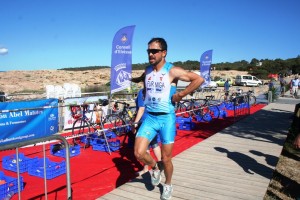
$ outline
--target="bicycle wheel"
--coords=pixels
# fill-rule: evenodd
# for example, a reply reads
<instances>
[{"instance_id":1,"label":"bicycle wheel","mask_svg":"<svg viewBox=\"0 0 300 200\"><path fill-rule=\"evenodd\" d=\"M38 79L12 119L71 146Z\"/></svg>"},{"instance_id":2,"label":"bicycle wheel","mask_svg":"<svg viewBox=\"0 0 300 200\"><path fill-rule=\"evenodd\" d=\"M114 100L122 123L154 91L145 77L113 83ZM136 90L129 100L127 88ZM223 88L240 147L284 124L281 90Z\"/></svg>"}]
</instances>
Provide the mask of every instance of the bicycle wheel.
<instances>
[{"instance_id":1,"label":"bicycle wheel","mask_svg":"<svg viewBox=\"0 0 300 200\"><path fill-rule=\"evenodd\" d=\"M106 120L105 128L111 129L115 134L119 136L125 134L128 128L126 125L126 123L120 116L113 114L106 116Z\"/></svg>"},{"instance_id":2,"label":"bicycle wheel","mask_svg":"<svg viewBox=\"0 0 300 200\"><path fill-rule=\"evenodd\" d=\"M185 117L189 117L190 116L189 114L187 106L186 107L185 103L180 102L176 104L178 105L177 106L175 110L175 113L179 113L175 116Z\"/></svg>"},{"instance_id":3,"label":"bicycle wheel","mask_svg":"<svg viewBox=\"0 0 300 200\"><path fill-rule=\"evenodd\" d=\"M228 96L230 97L228 99L230 102L234 102L236 100L237 96L237 95L238 94L234 93Z\"/></svg>"},{"instance_id":4,"label":"bicycle wheel","mask_svg":"<svg viewBox=\"0 0 300 200\"><path fill-rule=\"evenodd\" d=\"M219 100L220 103L225 102L226 98L226 96L225 95L221 95L220 99Z\"/></svg>"},{"instance_id":5,"label":"bicycle wheel","mask_svg":"<svg viewBox=\"0 0 300 200\"><path fill-rule=\"evenodd\" d=\"M89 123L88 124L85 120L81 120L83 119L81 118L75 120L72 126L72 131L73 141L74 145L76 145L80 143L82 138L84 141L85 139L84 143L88 144L90 143L86 141L87 139L87 137L83 135L91 132L91 129Z\"/></svg>"},{"instance_id":6,"label":"bicycle wheel","mask_svg":"<svg viewBox=\"0 0 300 200\"><path fill-rule=\"evenodd\" d=\"M189 114L189 116L196 118L197 116L201 115L201 106L202 100L201 102L195 101L193 102L191 102L187 109L190 111Z\"/></svg>"},{"instance_id":7,"label":"bicycle wheel","mask_svg":"<svg viewBox=\"0 0 300 200\"><path fill-rule=\"evenodd\" d=\"M119 114L118 116L123 119L129 119L129 116L127 110L122 110Z\"/></svg>"},{"instance_id":8,"label":"bicycle wheel","mask_svg":"<svg viewBox=\"0 0 300 200\"><path fill-rule=\"evenodd\" d=\"M219 98L219 103L220 103L231 101L229 100L233 98L228 95L221 95L220 100Z\"/></svg>"}]
</instances>

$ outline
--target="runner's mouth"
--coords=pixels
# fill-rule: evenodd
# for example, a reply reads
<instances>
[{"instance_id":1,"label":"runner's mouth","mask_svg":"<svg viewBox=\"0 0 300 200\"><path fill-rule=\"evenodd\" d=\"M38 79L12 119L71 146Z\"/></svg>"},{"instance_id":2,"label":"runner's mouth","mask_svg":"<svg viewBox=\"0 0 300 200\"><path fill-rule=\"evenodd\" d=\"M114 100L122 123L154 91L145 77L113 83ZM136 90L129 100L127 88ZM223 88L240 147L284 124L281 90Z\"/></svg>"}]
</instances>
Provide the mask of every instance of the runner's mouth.
<instances>
[{"instance_id":1,"label":"runner's mouth","mask_svg":"<svg viewBox=\"0 0 300 200\"><path fill-rule=\"evenodd\" d=\"M149 62L151 60L155 60L155 58L151 57L149 57Z\"/></svg>"}]
</instances>

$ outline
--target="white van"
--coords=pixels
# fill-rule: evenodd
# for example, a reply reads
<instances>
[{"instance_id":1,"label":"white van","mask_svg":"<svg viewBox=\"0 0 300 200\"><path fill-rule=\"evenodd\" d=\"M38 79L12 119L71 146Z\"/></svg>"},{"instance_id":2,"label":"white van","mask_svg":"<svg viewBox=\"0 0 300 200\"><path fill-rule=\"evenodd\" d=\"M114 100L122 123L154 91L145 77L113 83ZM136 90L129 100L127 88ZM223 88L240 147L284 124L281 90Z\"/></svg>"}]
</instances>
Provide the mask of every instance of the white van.
<instances>
[{"instance_id":1,"label":"white van","mask_svg":"<svg viewBox=\"0 0 300 200\"><path fill-rule=\"evenodd\" d=\"M237 85L244 86L257 86L262 85L262 81L255 77L256 76L248 75L237 75L235 80L235 84Z\"/></svg>"}]
</instances>

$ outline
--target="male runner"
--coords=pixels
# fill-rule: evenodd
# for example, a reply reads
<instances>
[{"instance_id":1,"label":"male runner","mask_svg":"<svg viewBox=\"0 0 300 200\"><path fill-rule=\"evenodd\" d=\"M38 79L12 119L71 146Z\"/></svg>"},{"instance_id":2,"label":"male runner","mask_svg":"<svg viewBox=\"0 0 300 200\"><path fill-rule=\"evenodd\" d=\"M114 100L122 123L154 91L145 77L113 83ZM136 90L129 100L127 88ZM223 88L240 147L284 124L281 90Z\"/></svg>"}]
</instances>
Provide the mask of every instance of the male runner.
<instances>
[{"instance_id":1,"label":"male runner","mask_svg":"<svg viewBox=\"0 0 300 200\"><path fill-rule=\"evenodd\" d=\"M162 161L166 178L161 197L161 199L171 199L173 188L171 182L173 171L172 154L176 132L176 118L174 108L174 103L179 101L184 97L192 92L200 86L205 81L202 77L192 72L188 72L180 67L174 66L165 60L167 53L167 42L162 38L153 38L148 43L148 47L147 52L150 65L145 70L145 88L146 92L145 97L145 108L147 112L147 115L136 136L134 152L137 159L142 162L152 167L151 180L152 184L156 186L161 182L161 172L156 162L147 152L148 145L157 134L160 135L162 146ZM178 80L191 82L183 91L176 93L176 87Z\"/></svg>"}]
</instances>

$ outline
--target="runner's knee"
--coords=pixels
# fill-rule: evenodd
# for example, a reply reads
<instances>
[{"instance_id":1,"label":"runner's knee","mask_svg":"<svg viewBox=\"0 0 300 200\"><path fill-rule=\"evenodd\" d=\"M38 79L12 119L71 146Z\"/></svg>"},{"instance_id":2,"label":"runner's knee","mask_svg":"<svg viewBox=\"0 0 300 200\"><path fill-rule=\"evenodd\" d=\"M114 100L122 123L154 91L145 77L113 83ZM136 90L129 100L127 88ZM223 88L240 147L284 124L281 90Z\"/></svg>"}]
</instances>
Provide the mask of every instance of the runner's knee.
<instances>
[{"instance_id":1,"label":"runner's knee","mask_svg":"<svg viewBox=\"0 0 300 200\"><path fill-rule=\"evenodd\" d=\"M172 157L173 156L168 156L164 155L162 159L162 162L165 164L169 163L170 161L171 163Z\"/></svg>"},{"instance_id":2,"label":"runner's knee","mask_svg":"<svg viewBox=\"0 0 300 200\"><path fill-rule=\"evenodd\" d=\"M147 151L137 148L134 150L134 153L135 157L139 160L143 160L145 156L145 155L147 152Z\"/></svg>"}]
</instances>

